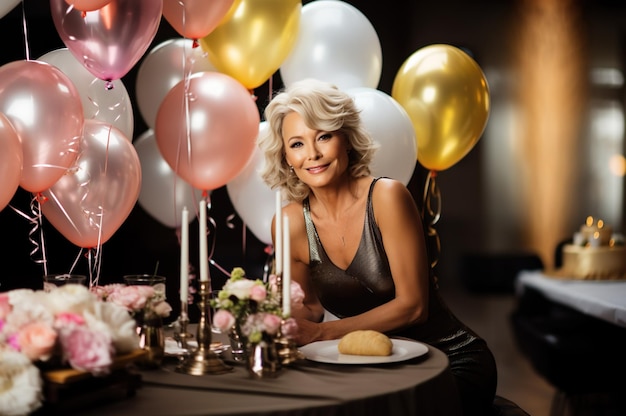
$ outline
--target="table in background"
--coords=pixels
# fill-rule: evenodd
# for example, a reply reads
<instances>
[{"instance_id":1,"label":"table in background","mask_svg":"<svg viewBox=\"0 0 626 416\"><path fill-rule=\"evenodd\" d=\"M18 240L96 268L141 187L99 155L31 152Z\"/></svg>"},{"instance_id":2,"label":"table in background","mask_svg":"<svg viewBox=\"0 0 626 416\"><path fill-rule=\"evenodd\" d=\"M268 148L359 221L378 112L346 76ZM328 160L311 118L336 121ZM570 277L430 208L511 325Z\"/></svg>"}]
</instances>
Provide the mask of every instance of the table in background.
<instances>
[{"instance_id":1,"label":"table in background","mask_svg":"<svg viewBox=\"0 0 626 416\"><path fill-rule=\"evenodd\" d=\"M516 282L518 294L523 295L524 290L528 288L535 289L551 300L589 315L626 328L626 281L604 280L590 280L568 279L560 277L551 277L540 271L521 271Z\"/></svg>"},{"instance_id":2,"label":"table in background","mask_svg":"<svg viewBox=\"0 0 626 416\"><path fill-rule=\"evenodd\" d=\"M511 320L518 347L530 361L536 371L556 388L550 415L563 415L568 409L574 414L626 414L626 403L623 399L623 392L626 387L626 357L623 352L626 341L626 281L592 280L567 279L562 277L553 277L541 271L521 271L516 282L518 299L516 307L511 316Z\"/></svg>"},{"instance_id":3,"label":"table in background","mask_svg":"<svg viewBox=\"0 0 626 416\"><path fill-rule=\"evenodd\" d=\"M430 346L426 355L408 361L381 365L349 365L317 363L304 360L283 368L278 377L271 379L252 379L242 364L233 363L228 353L224 355L224 360L235 368L227 374L195 376L175 372L176 360L170 357L161 369L142 372L143 384L132 398L110 403L84 413L91 415L210 415L315 415L323 416L344 415L423 415L455 415L460 413L454 383L447 356L439 350Z\"/></svg>"}]
</instances>

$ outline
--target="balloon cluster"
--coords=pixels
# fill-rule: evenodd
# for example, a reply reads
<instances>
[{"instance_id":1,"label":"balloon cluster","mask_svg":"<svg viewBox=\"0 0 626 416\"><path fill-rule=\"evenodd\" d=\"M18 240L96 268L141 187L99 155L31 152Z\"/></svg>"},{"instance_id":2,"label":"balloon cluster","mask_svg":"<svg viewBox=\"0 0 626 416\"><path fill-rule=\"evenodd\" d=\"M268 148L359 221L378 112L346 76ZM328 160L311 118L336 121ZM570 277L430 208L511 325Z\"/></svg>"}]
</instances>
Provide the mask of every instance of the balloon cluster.
<instances>
[{"instance_id":1,"label":"balloon cluster","mask_svg":"<svg viewBox=\"0 0 626 416\"><path fill-rule=\"evenodd\" d=\"M279 71L285 86L305 78L316 78L333 83L353 96L365 126L380 147L372 166L373 175L394 177L407 185L418 161L431 172L447 169L464 157L481 137L489 112L488 85L478 65L463 50L447 45L434 45L417 50L399 69L390 95L378 90L382 67L382 48L372 23L356 7L339 0L315 0L304 5L298 0L50 0L53 23L66 48L52 51L33 61L12 62L0 67L0 174L5 182L0 189L0 209L4 209L19 186L43 198L42 214L71 242L87 249L106 242L127 217L137 200L147 212L168 227L179 227L181 207L194 206L201 195L225 185L237 212L260 241L271 244L270 223L274 208L274 194L257 175L263 161L255 142L264 127L252 92ZM142 59L136 78L137 107L148 128L133 144L133 107L121 78ZM163 16L182 37L165 41L148 51ZM0 18L20 2L12 0L0 5Z\"/></svg>"}]
</instances>

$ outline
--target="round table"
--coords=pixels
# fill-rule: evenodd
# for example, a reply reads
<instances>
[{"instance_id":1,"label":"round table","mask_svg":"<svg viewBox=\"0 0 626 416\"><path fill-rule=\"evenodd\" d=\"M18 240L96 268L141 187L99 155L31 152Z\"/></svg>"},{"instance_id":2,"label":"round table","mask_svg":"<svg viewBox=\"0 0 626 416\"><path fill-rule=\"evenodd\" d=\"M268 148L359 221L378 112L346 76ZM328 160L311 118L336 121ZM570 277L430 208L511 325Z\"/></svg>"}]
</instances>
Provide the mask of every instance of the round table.
<instances>
[{"instance_id":1,"label":"round table","mask_svg":"<svg viewBox=\"0 0 626 416\"><path fill-rule=\"evenodd\" d=\"M428 354L407 361L377 365L330 364L301 360L284 367L276 378L255 379L250 377L244 365L231 361L229 353L224 353L223 358L226 363L233 366L233 370L225 374L189 375L176 371L177 358L168 358L160 369L141 372L143 381L135 396L124 400L114 401L96 409L89 409L89 415L237 415L352 415L444 415L449 416L461 414L453 377L450 371L447 356L436 348L428 346Z\"/></svg>"}]
</instances>

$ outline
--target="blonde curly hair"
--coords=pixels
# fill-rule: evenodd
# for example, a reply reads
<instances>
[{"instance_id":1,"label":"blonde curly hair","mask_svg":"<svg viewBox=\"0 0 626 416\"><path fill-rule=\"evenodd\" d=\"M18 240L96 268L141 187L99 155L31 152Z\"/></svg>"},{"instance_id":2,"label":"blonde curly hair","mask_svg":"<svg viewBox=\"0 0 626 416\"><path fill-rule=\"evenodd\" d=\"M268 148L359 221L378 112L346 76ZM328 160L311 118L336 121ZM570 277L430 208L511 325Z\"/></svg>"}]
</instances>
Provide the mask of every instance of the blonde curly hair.
<instances>
[{"instance_id":1,"label":"blonde curly hair","mask_svg":"<svg viewBox=\"0 0 626 416\"><path fill-rule=\"evenodd\" d=\"M338 132L346 138L350 149L348 171L353 178L370 175L370 164L378 146L364 129L360 116L360 112L351 96L329 83L311 79L307 79L294 83L275 96L270 102L264 112L267 125L257 142L265 157L265 165L261 172L261 176L271 189L282 188L284 197L291 201L300 202L309 196L310 188L292 173L285 159L285 151L282 133L283 121L286 115L295 111L302 117L309 128L329 132Z\"/></svg>"}]
</instances>

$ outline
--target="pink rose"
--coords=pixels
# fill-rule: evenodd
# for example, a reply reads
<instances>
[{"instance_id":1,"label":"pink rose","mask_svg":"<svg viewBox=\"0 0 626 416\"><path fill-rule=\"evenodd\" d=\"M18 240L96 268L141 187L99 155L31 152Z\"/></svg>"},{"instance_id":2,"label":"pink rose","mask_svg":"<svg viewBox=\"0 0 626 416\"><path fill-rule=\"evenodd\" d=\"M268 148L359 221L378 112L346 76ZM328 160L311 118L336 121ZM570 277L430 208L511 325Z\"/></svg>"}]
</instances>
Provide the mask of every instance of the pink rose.
<instances>
[{"instance_id":1,"label":"pink rose","mask_svg":"<svg viewBox=\"0 0 626 416\"><path fill-rule=\"evenodd\" d=\"M150 286L142 286L139 285L135 286L120 286L108 296L107 301L113 302L126 308L131 311L137 311L144 308L148 299L154 295L154 289Z\"/></svg>"},{"instance_id":2,"label":"pink rose","mask_svg":"<svg viewBox=\"0 0 626 416\"><path fill-rule=\"evenodd\" d=\"M218 329L222 331L227 331L231 329L235 323L235 317L229 312L225 310L218 310L213 318L213 325Z\"/></svg>"},{"instance_id":3,"label":"pink rose","mask_svg":"<svg viewBox=\"0 0 626 416\"><path fill-rule=\"evenodd\" d=\"M305 294L300 285L296 282L292 281L290 288L291 306L295 309L299 309L303 307L303 303Z\"/></svg>"},{"instance_id":4,"label":"pink rose","mask_svg":"<svg viewBox=\"0 0 626 416\"><path fill-rule=\"evenodd\" d=\"M72 368L90 372L95 375L103 375L108 374L111 365L114 352L112 341L109 335L101 331L92 331L85 327L77 327L70 331L64 332L61 338L61 342L64 350L64 358L68 361Z\"/></svg>"},{"instance_id":5,"label":"pink rose","mask_svg":"<svg viewBox=\"0 0 626 416\"><path fill-rule=\"evenodd\" d=\"M32 361L48 359L51 355L57 339L57 333L49 326L40 322L33 322L22 327L18 332L16 340L22 353L23 353Z\"/></svg>"},{"instance_id":6,"label":"pink rose","mask_svg":"<svg viewBox=\"0 0 626 416\"><path fill-rule=\"evenodd\" d=\"M292 337L296 335L298 330L298 326L296 320L293 318L288 318L283 322L281 330L283 334L284 335L288 337Z\"/></svg>"},{"instance_id":7,"label":"pink rose","mask_svg":"<svg viewBox=\"0 0 626 416\"><path fill-rule=\"evenodd\" d=\"M56 328L73 327L77 326L81 326L85 324L85 320L84 317L78 314L69 312L62 312L56 315L54 324Z\"/></svg>"},{"instance_id":8,"label":"pink rose","mask_svg":"<svg viewBox=\"0 0 626 416\"><path fill-rule=\"evenodd\" d=\"M278 316L274 314L268 314L264 314L263 319L263 325L265 328L265 330L268 334L273 335L277 333L281 325L282 319Z\"/></svg>"},{"instance_id":9,"label":"pink rose","mask_svg":"<svg viewBox=\"0 0 626 416\"><path fill-rule=\"evenodd\" d=\"M255 301L260 302L261 302L266 299L267 295L267 291L265 287L262 285L255 285L251 287L250 294L250 298Z\"/></svg>"}]
</instances>

